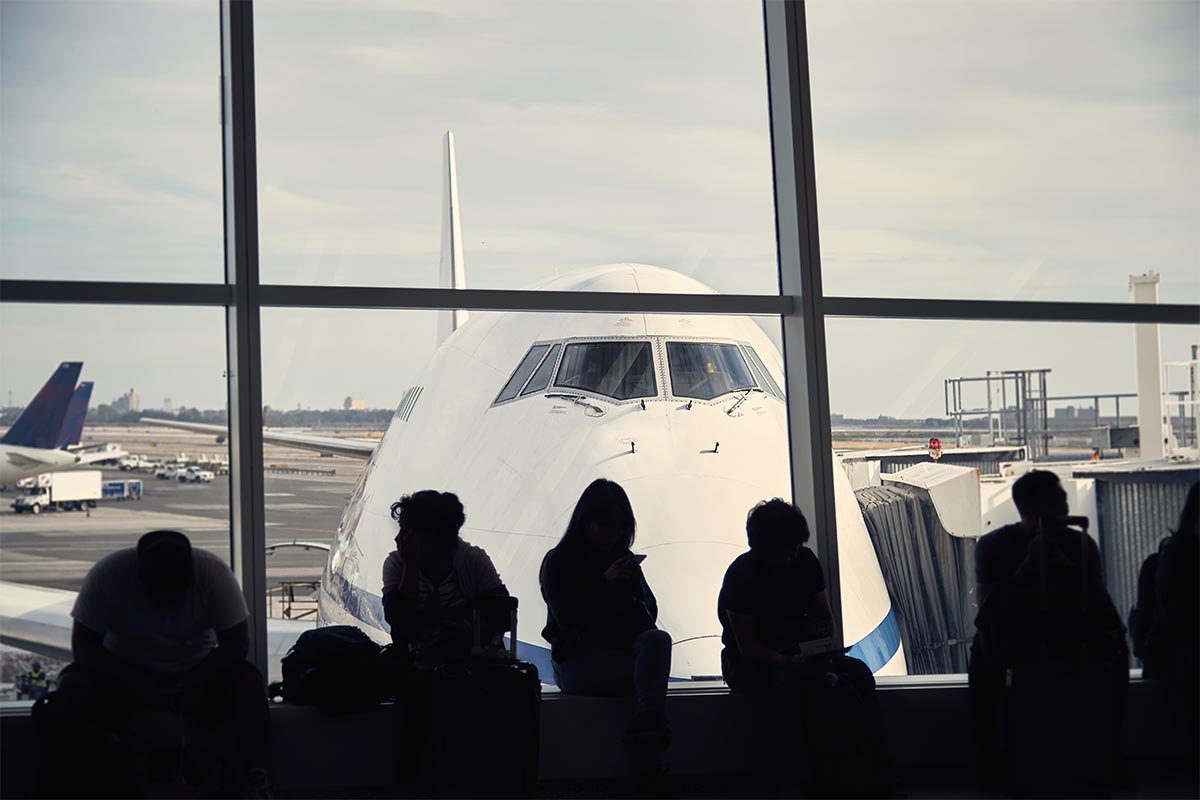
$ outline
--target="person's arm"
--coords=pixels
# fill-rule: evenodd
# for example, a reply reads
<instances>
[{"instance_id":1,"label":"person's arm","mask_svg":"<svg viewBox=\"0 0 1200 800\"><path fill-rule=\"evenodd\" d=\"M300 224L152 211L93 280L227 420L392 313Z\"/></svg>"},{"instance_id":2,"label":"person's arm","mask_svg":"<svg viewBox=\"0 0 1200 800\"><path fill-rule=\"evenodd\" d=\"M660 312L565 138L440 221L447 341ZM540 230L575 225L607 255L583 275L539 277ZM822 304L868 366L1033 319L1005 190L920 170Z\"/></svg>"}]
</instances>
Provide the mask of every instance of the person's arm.
<instances>
[{"instance_id":1,"label":"person's arm","mask_svg":"<svg viewBox=\"0 0 1200 800\"><path fill-rule=\"evenodd\" d=\"M817 620L822 626L822 635L832 635L834 628L833 617L826 590L823 589L815 595L815 603Z\"/></svg>"},{"instance_id":2,"label":"person's arm","mask_svg":"<svg viewBox=\"0 0 1200 800\"><path fill-rule=\"evenodd\" d=\"M385 618L390 628L393 643L399 646L406 646L416 638L419 621L416 584L419 571L415 566L416 562L407 561L403 552L395 550L385 561L383 572L384 584L382 594L382 602Z\"/></svg>"},{"instance_id":3,"label":"person's arm","mask_svg":"<svg viewBox=\"0 0 1200 800\"><path fill-rule=\"evenodd\" d=\"M724 613L729 622L740 651L746 660L782 666L792 663L794 659L769 647L758 637L753 616L746 613L741 613L725 608Z\"/></svg>"}]
</instances>

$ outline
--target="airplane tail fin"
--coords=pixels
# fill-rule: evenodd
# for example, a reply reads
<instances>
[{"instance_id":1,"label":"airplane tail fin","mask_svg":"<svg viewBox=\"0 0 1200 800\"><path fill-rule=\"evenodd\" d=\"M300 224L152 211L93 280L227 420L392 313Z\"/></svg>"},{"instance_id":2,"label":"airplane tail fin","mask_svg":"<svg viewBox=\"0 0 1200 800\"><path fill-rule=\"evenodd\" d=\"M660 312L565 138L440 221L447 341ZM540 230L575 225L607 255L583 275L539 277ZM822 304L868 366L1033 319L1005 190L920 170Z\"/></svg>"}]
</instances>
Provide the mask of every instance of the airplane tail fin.
<instances>
[{"instance_id":1,"label":"airplane tail fin","mask_svg":"<svg viewBox=\"0 0 1200 800\"><path fill-rule=\"evenodd\" d=\"M83 382L78 385L68 405L58 439L55 445L56 449L64 449L80 442L94 383L90 382Z\"/></svg>"},{"instance_id":2,"label":"airplane tail fin","mask_svg":"<svg viewBox=\"0 0 1200 800\"><path fill-rule=\"evenodd\" d=\"M466 288L465 269L463 258L459 202L453 132L447 131L443 140L443 156L444 162L443 181L442 231L439 284L444 288ZM448 309L440 312L438 327L438 344L442 342L468 319L468 311L458 309Z\"/></svg>"},{"instance_id":3,"label":"airplane tail fin","mask_svg":"<svg viewBox=\"0 0 1200 800\"><path fill-rule=\"evenodd\" d=\"M68 406L74 393L76 382L83 366L82 362L63 362L56 370L0 441L5 444L43 449L54 449L61 430Z\"/></svg>"}]
</instances>

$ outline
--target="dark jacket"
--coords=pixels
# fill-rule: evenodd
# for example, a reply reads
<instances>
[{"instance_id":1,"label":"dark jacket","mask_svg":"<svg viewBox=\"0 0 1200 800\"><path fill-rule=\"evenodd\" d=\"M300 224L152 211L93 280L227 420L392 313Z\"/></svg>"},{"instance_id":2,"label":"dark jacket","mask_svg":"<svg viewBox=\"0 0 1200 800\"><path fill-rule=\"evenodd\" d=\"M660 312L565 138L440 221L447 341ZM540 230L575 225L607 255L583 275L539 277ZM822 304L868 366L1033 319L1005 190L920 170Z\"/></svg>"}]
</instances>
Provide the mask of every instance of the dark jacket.
<instances>
[{"instance_id":1,"label":"dark jacket","mask_svg":"<svg viewBox=\"0 0 1200 800\"><path fill-rule=\"evenodd\" d=\"M547 606L547 623L541 634L552 646L552 659L561 663L583 648L596 647L630 651L634 639L643 632L654 629L658 611L656 600L639 566L634 568L634 577L628 580L608 581L603 574L613 561L631 554L627 550L610 557L596 557L584 552L577 552L559 546L547 552L540 570L541 591Z\"/></svg>"}]
</instances>

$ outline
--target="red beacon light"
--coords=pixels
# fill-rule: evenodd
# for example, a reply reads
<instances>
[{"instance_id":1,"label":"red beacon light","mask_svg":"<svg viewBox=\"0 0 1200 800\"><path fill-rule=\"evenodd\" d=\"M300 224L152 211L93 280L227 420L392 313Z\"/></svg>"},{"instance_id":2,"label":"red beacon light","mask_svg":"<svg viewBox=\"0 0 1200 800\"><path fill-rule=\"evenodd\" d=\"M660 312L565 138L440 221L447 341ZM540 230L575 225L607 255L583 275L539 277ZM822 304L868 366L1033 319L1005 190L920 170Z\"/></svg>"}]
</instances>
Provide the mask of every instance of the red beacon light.
<instances>
[{"instance_id":1,"label":"red beacon light","mask_svg":"<svg viewBox=\"0 0 1200 800\"><path fill-rule=\"evenodd\" d=\"M929 455L934 461L938 461L942 455L942 448L940 439L936 438L930 438L928 445Z\"/></svg>"}]
</instances>

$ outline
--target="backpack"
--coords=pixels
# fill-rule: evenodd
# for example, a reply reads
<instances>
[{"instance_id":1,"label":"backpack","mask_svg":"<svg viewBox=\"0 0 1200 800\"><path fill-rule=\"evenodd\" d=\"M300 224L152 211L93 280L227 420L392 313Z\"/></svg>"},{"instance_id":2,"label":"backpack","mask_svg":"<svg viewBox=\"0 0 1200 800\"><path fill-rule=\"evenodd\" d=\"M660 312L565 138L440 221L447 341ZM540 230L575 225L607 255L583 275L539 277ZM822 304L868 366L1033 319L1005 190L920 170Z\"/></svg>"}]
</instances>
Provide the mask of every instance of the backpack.
<instances>
[{"instance_id":1,"label":"backpack","mask_svg":"<svg viewBox=\"0 0 1200 800\"><path fill-rule=\"evenodd\" d=\"M1156 588L1158 580L1158 569L1163 543L1160 543L1159 549L1149 555L1143 562L1139 570L1137 585L1137 603L1131 610L1129 616L1129 629L1133 645L1133 653L1145 663L1148 659L1154 660L1150 653L1150 634L1156 617Z\"/></svg>"},{"instance_id":2,"label":"backpack","mask_svg":"<svg viewBox=\"0 0 1200 800\"><path fill-rule=\"evenodd\" d=\"M295 704L314 705L326 712L344 712L361 710L380 703L384 694L380 672L380 646L355 626L340 625L317 628L303 632L281 663L283 680L282 693L285 700Z\"/></svg>"}]
</instances>

